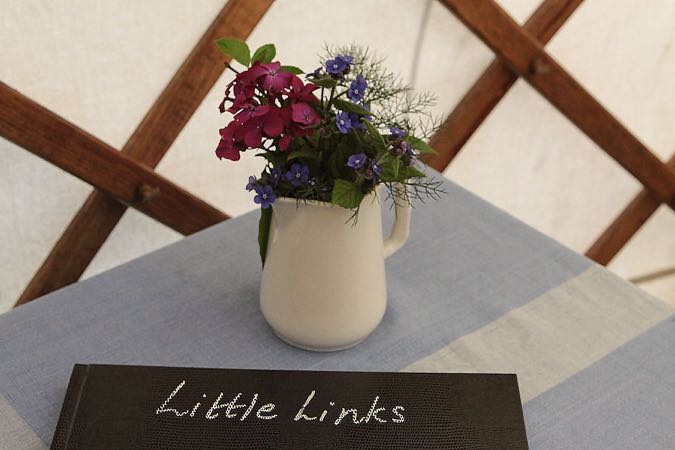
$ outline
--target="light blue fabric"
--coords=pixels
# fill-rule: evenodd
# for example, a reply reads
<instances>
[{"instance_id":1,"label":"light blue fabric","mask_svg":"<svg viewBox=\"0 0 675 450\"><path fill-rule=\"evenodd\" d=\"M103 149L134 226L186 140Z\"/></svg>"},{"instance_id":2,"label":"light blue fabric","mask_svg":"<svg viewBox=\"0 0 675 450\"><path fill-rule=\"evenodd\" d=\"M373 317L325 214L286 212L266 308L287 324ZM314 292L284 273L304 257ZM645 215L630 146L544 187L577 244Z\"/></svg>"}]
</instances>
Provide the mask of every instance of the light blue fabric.
<instances>
[{"instance_id":1,"label":"light blue fabric","mask_svg":"<svg viewBox=\"0 0 675 450\"><path fill-rule=\"evenodd\" d=\"M586 369L527 403L524 407L528 436L531 448L551 449L615 448L638 450L675 449L675 314L637 338L622 346Z\"/></svg>"},{"instance_id":2,"label":"light blue fabric","mask_svg":"<svg viewBox=\"0 0 675 450\"><path fill-rule=\"evenodd\" d=\"M389 306L383 323L365 343L350 351L328 354L316 354L293 349L275 338L263 320L258 305L259 262L256 239L258 213L249 214L211 228L158 251L0 316L0 393L43 441L50 442L73 363L113 363L158 365L329 370L399 370L531 300L583 272L592 263L449 182L443 200L420 206L413 213L412 235L407 245L387 261Z\"/></svg>"}]
</instances>

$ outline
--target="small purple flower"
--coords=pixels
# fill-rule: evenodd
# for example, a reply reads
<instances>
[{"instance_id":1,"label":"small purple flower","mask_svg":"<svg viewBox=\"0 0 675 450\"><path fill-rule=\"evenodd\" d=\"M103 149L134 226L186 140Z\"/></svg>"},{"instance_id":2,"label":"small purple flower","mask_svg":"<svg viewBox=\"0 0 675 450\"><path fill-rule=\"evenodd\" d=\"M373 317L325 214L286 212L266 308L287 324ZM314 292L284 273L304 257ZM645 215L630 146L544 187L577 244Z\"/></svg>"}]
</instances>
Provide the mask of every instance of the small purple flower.
<instances>
[{"instance_id":1,"label":"small purple flower","mask_svg":"<svg viewBox=\"0 0 675 450\"><path fill-rule=\"evenodd\" d=\"M343 134L348 133L352 128L352 120L349 113L343 111L336 115L336 125L339 131Z\"/></svg>"},{"instance_id":2,"label":"small purple flower","mask_svg":"<svg viewBox=\"0 0 675 450\"><path fill-rule=\"evenodd\" d=\"M360 115L356 113L349 113L349 117L351 124L351 128L353 129L362 130L366 127L361 120L362 117L366 117Z\"/></svg>"},{"instance_id":3,"label":"small purple flower","mask_svg":"<svg viewBox=\"0 0 675 450\"><path fill-rule=\"evenodd\" d=\"M306 74L306 78L319 78L321 75L322 67L318 67L318 68L313 71L313 72Z\"/></svg>"},{"instance_id":4,"label":"small purple flower","mask_svg":"<svg viewBox=\"0 0 675 450\"><path fill-rule=\"evenodd\" d=\"M276 187L281 177L281 172L278 168L274 168L270 170L270 175L272 179L272 185Z\"/></svg>"},{"instance_id":5,"label":"small purple flower","mask_svg":"<svg viewBox=\"0 0 675 450\"><path fill-rule=\"evenodd\" d=\"M368 84L364 77L360 73L351 83L347 93L348 98L354 102L360 102L363 98Z\"/></svg>"},{"instance_id":6,"label":"small purple flower","mask_svg":"<svg viewBox=\"0 0 675 450\"><path fill-rule=\"evenodd\" d=\"M258 186L254 189L257 195L254 197L254 201L256 204L260 204L263 209L267 209L276 200L276 196L271 186Z\"/></svg>"},{"instance_id":7,"label":"small purple flower","mask_svg":"<svg viewBox=\"0 0 675 450\"><path fill-rule=\"evenodd\" d=\"M417 157L418 156L418 152L411 146L413 145L408 144L405 149L405 153L411 158L411 160Z\"/></svg>"},{"instance_id":8,"label":"small purple flower","mask_svg":"<svg viewBox=\"0 0 675 450\"><path fill-rule=\"evenodd\" d=\"M394 146L393 151L394 155L399 157L403 155L404 154L408 154L412 147L411 146L407 141L402 141L400 142Z\"/></svg>"},{"instance_id":9,"label":"small purple flower","mask_svg":"<svg viewBox=\"0 0 675 450\"><path fill-rule=\"evenodd\" d=\"M246 189L247 191L251 191L255 189L257 185L257 181L256 177L252 176L249 176L248 180L248 184L246 185Z\"/></svg>"},{"instance_id":10,"label":"small purple flower","mask_svg":"<svg viewBox=\"0 0 675 450\"><path fill-rule=\"evenodd\" d=\"M371 168L376 175L379 176L381 175L382 171L381 167L373 160L371 163Z\"/></svg>"},{"instance_id":11,"label":"small purple flower","mask_svg":"<svg viewBox=\"0 0 675 450\"><path fill-rule=\"evenodd\" d=\"M298 187L307 182L309 177L309 167L298 163L294 163L286 174L286 178L293 186Z\"/></svg>"},{"instance_id":12,"label":"small purple flower","mask_svg":"<svg viewBox=\"0 0 675 450\"><path fill-rule=\"evenodd\" d=\"M360 153L358 154L354 154L349 157L346 165L353 169L358 169L364 166L366 162L367 158L365 154L364 153Z\"/></svg>"},{"instance_id":13,"label":"small purple flower","mask_svg":"<svg viewBox=\"0 0 675 450\"><path fill-rule=\"evenodd\" d=\"M351 63L353 59L351 56L341 55L337 55L335 59L330 60L326 61L326 69L329 74L334 75L338 75L340 76L347 72Z\"/></svg>"},{"instance_id":14,"label":"small purple flower","mask_svg":"<svg viewBox=\"0 0 675 450\"><path fill-rule=\"evenodd\" d=\"M406 137L407 136L407 132L395 126L391 126L389 130L393 137L397 139L402 139Z\"/></svg>"},{"instance_id":15,"label":"small purple flower","mask_svg":"<svg viewBox=\"0 0 675 450\"><path fill-rule=\"evenodd\" d=\"M381 175L382 171L381 167L373 160L370 165L366 170L365 173L365 177L368 179L372 179Z\"/></svg>"}]
</instances>

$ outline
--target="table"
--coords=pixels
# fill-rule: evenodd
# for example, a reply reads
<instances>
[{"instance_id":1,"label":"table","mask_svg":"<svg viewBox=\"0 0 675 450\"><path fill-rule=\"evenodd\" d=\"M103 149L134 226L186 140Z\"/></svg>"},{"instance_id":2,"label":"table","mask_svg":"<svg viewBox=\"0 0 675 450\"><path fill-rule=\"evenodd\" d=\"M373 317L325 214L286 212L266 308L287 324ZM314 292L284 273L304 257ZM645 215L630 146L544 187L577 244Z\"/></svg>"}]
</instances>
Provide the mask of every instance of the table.
<instances>
[{"instance_id":1,"label":"table","mask_svg":"<svg viewBox=\"0 0 675 450\"><path fill-rule=\"evenodd\" d=\"M389 303L382 325L360 346L343 352L320 354L295 349L278 340L265 323L257 305L260 270L256 237L258 212L254 212L213 227L109 271L56 292L0 316L0 449L44 448L50 444L73 363L108 363L208 367L386 371L500 372L518 373L529 441L534 449L623 448L675 448L675 309L534 230L449 181L442 200L421 205L414 209L412 235L404 248L387 260Z\"/></svg>"}]
</instances>

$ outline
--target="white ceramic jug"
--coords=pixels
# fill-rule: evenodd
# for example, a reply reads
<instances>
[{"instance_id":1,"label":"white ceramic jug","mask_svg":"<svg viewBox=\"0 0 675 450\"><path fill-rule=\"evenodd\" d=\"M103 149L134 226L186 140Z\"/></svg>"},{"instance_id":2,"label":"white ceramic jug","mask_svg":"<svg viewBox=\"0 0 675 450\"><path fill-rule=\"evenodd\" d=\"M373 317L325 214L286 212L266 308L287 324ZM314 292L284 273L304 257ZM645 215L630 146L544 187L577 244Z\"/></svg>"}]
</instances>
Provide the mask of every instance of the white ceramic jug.
<instances>
[{"instance_id":1,"label":"white ceramic jug","mask_svg":"<svg viewBox=\"0 0 675 450\"><path fill-rule=\"evenodd\" d=\"M352 211L331 204L319 202L299 202L292 198L278 198L274 204L266 258L261 281L260 302L264 317L281 339L295 346L311 351L334 351L349 348L363 341L380 323L386 307L386 287L384 259L400 248L407 241L410 225L410 206L396 205L396 216L391 235L384 241L382 237L382 225L379 195L374 191L363 199L355 225L351 220Z\"/></svg>"}]
</instances>

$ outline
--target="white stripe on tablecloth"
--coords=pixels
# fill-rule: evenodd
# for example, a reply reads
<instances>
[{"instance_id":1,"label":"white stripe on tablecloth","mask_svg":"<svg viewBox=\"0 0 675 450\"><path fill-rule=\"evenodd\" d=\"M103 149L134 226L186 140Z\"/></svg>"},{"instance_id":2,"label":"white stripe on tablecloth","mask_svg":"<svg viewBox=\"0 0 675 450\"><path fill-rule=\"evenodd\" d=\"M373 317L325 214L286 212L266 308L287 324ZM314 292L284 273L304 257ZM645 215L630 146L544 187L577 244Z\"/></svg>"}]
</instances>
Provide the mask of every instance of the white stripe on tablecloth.
<instances>
[{"instance_id":1,"label":"white stripe on tablecloth","mask_svg":"<svg viewBox=\"0 0 675 450\"><path fill-rule=\"evenodd\" d=\"M672 314L674 310L671 306L620 280L617 276L598 266L592 266L580 275L547 292L531 302L506 314L481 328L454 341L432 354L406 367L404 371L484 372L517 373L522 400L526 402L561 382Z\"/></svg>"},{"instance_id":2,"label":"white stripe on tablecloth","mask_svg":"<svg viewBox=\"0 0 675 450\"><path fill-rule=\"evenodd\" d=\"M18 449L37 450L43 450L48 448L46 446L37 435L16 412L11 405L1 393L0 396L0 450L14 450Z\"/></svg>"}]
</instances>

